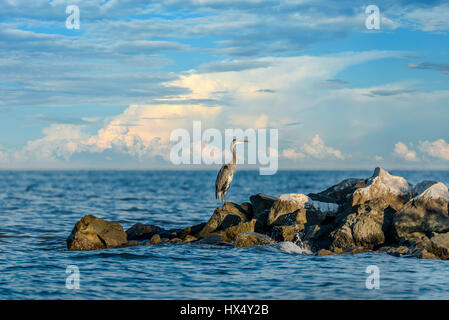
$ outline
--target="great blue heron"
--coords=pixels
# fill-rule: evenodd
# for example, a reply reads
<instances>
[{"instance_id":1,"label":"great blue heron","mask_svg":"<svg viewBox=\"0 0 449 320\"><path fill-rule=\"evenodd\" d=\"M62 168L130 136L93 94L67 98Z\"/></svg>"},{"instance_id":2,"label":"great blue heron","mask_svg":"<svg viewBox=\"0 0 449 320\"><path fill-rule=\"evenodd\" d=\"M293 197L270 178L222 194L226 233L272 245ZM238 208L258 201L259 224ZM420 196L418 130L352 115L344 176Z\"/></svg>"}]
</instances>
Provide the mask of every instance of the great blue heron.
<instances>
[{"instance_id":1,"label":"great blue heron","mask_svg":"<svg viewBox=\"0 0 449 320\"><path fill-rule=\"evenodd\" d=\"M232 163L224 164L221 168L218 174L216 181L216 199L221 199L223 206L226 202L226 194L231 184L236 167L237 162L236 159L236 153L235 146L240 143L247 143L247 140L243 141L238 141L237 139L233 139L230 147L233 157ZM224 203L223 201L224 197Z\"/></svg>"}]
</instances>

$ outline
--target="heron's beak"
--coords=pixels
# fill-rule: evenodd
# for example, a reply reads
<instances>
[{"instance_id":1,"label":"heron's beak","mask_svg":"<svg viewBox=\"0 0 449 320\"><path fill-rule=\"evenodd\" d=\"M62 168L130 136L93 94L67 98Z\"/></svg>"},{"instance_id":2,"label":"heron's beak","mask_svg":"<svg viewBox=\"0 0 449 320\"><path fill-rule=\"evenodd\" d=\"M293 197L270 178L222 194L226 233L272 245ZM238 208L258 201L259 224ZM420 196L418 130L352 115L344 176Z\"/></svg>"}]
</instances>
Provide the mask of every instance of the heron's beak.
<instances>
[{"instance_id":1,"label":"heron's beak","mask_svg":"<svg viewBox=\"0 0 449 320\"><path fill-rule=\"evenodd\" d=\"M244 141L241 142L243 143L248 143L248 140L244 140Z\"/></svg>"}]
</instances>

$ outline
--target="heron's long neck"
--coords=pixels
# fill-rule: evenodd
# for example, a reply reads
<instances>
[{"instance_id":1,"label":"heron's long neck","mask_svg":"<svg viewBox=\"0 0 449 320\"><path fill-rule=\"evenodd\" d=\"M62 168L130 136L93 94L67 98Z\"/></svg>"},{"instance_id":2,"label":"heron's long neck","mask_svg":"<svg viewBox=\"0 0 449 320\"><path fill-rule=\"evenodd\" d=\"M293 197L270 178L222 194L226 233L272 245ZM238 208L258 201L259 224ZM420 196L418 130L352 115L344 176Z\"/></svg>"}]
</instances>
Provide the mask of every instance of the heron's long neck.
<instances>
[{"instance_id":1,"label":"heron's long neck","mask_svg":"<svg viewBox=\"0 0 449 320\"><path fill-rule=\"evenodd\" d=\"M235 166L236 164L236 154L235 145L230 149L232 149L233 157L233 162L232 162Z\"/></svg>"}]
</instances>

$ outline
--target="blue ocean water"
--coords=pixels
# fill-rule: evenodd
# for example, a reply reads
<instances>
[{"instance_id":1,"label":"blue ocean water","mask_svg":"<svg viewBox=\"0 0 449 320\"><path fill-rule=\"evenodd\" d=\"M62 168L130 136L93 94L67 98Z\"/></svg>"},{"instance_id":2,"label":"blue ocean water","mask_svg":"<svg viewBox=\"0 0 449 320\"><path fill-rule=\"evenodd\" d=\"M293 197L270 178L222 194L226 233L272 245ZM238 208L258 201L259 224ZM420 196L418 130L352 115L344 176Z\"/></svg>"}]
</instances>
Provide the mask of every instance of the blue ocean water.
<instances>
[{"instance_id":1,"label":"blue ocean water","mask_svg":"<svg viewBox=\"0 0 449 320\"><path fill-rule=\"evenodd\" d=\"M78 220L88 213L105 219L119 221L126 229L138 222L155 224L165 228L184 227L208 220L214 209L218 204L214 197L215 171L0 171L0 299L449 299L449 261L423 260L372 253L352 255L319 256L299 254L294 251L267 246L237 248L200 244L140 246L84 252L67 251L65 240ZM250 195L261 192L275 196L285 193L300 193L318 192L348 177L368 177L373 173L366 171L281 171L273 176L260 176L257 171L237 171L227 200L240 203L248 200ZM411 183L432 179L449 184L449 171L393 171L391 173L403 176ZM380 289L366 289L366 267L376 265L380 272ZM67 267L71 265L78 266L80 274L80 289L66 288Z\"/></svg>"}]
</instances>

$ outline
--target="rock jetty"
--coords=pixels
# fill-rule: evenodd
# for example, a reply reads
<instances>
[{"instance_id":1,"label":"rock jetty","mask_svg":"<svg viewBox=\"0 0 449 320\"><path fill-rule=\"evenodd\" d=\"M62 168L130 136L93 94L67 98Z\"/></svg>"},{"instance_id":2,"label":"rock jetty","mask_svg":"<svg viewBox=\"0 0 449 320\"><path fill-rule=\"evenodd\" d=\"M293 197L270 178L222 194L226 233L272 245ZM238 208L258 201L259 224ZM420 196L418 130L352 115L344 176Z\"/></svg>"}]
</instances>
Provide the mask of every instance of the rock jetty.
<instances>
[{"instance_id":1,"label":"rock jetty","mask_svg":"<svg viewBox=\"0 0 449 320\"><path fill-rule=\"evenodd\" d=\"M449 195L447 186L440 182L432 181L424 181L412 186L403 177L395 176L381 168L376 168L372 176L366 179L349 178L319 193L301 194L289 193L277 197L261 194L252 195L247 202L240 204L229 202L222 207L215 209L209 221L182 229L167 230L157 226L138 223L125 231L119 223L106 221L91 215L87 215L77 222L67 240L68 250L93 250L124 247L136 245L157 245L161 243L183 244L190 243L205 243L238 247L246 247L254 245L273 245L279 242L296 242L318 255L325 255L370 252L374 251L399 256L412 256L425 259L449 259L449 217L448 213Z\"/></svg>"}]
</instances>

